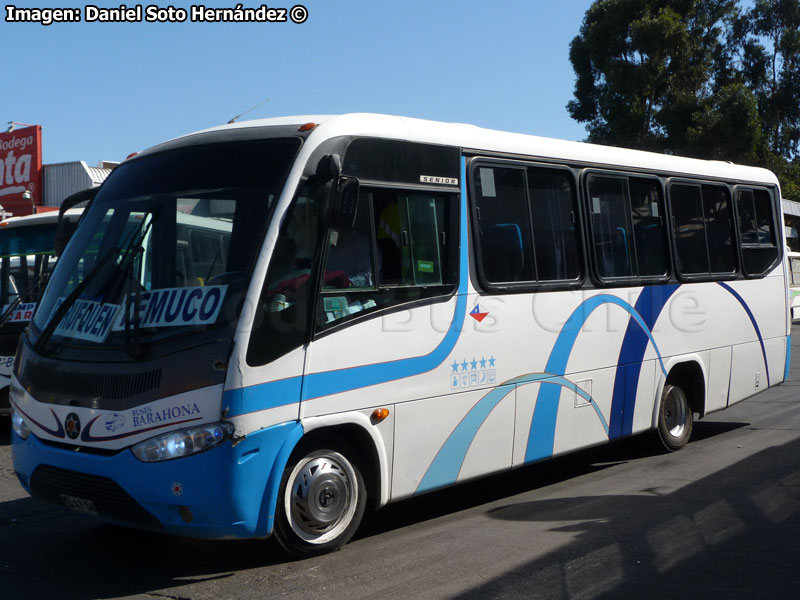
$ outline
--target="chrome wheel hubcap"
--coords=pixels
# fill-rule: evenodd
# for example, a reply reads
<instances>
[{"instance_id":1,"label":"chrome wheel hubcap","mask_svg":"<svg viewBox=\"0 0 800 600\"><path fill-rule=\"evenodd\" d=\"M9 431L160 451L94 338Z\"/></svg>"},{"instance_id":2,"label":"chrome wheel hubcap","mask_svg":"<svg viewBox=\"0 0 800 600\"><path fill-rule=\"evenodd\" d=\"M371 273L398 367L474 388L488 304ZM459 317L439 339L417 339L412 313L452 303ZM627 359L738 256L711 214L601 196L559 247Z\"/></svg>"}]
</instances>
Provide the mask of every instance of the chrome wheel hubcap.
<instances>
[{"instance_id":1,"label":"chrome wheel hubcap","mask_svg":"<svg viewBox=\"0 0 800 600\"><path fill-rule=\"evenodd\" d=\"M321 544L333 539L342 533L350 524L356 509L357 480L351 464L343 455L330 451L320 451L311 454L300 461L293 470L287 483L285 502L286 513L289 517L292 530L306 542Z\"/></svg>"},{"instance_id":2,"label":"chrome wheel hubcap","mask_svg":"<svg viewBox=\"0 0 800 600\"><path fill-rule=\"evenodd\" d=\"M687 408L685 396L681 390L673 388L665 398L664 417L666 428L670 435L674 437L679 437L684 433L687 414Z\"/></svg>"}]
</instances>

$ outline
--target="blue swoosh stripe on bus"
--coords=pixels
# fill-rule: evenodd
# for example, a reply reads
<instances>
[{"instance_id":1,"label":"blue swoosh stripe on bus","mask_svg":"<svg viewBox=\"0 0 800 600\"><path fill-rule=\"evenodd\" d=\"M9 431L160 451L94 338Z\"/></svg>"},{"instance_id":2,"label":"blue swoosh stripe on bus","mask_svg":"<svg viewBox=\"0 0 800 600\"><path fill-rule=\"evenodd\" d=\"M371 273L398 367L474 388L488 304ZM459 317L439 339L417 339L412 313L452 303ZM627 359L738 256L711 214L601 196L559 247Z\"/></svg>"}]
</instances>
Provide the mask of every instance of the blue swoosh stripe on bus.
<instances>
[{"instance_id":1,"label":"blue swoosh stripe on bus","mask_svg":"<svg viewBox=\"0 0 800 600\"><path fill-rule=\"evenodd\" d=\"M592 406L607 434L608 425L601 411L591 396L573 382L562 377L546 373L535 373L520 376L504 382L481 398L468 412L452 432L437 453L418 486L415 493L423 492L456 482L467 453L478 431L496 406L518 386L545 381L570 389L587 400Z\"/></svg>"},{"instance_id":2,"label":"blue swoosh stripe on bus","mask_svg":"<svg viewBox=\"0 0 800 600\"><path fill-rule=\"evenodd\" d=\"M258 410L269 409L296 403L300 397L303 382L301 375L287 378L225 391L223 397L223 405L230 408L229 416L237 416Z\"/></svg>"},{"instance_id":3,"label":"blue swoosh stripe on bus","mask_svg":"<svg viewBox=\"0 0 800 600\"><path fill-rule=\"evenodd\" d=\"M791 358L791 335L788 335L786 339L786 352L785 365L784 376L783 380L784 382L788 380L790 370Z\"/></svg>"},{"instance_id":4,"label":"blue swoosh stripe on bus","mask_svg":"<svg viewBox=\"0 0 800 600\"><path fill-rule=\"evenodd\" d=\"M439 344L427 355L386 362L346 368L339 370L313 373L308 375L304 384L303 400L308 400L423 374L436 368L450 355L460 336L465 317L467 304L467 295L459 293L456 304L455 313L448 332Z\"/></svg>"},{"instance_id":5,"label":"blue swoosh stripe on bus","mask_svg":"<svg viewBox=\"0 0 800 600\"><path fill-rule=\"evenodd\" d=\"M619 354L615 376L610 417L610 439L631 435L633 428L633 418L642 361L649 344L650 338L636 321L630 318ZM649 330L652 330L666 303L679 286L678 284L644 287L636 302L634 309L642 318Z\"/></svg>"},{"instance_id":6,"label":"blue swoosh stripe on bus","mask_svg":"<svg viewBox=\"0 0 800 600\"><path fill-rule=\"evenodd\" d=\"M585 322L594 310L604 304L614 304L626 310L647 335L655 350L662 370L666 374L662 357L649 327L636 310L630 304L615 296L607 294L599 294L584 301L572 313L562 329L552 350L545 369L546 372L564 376L571 351ZM561 386L545 382L541 385L536 402L526 449L525 463L550 457L553 451L558 408Z\"/></svg>"},{"instance_id":7,"label":"blue swoosh stripe on bus","mask_svg":"<svg viewBox=\"0 0 800 600\"><path fill-rule=\"evenodd\" d=\"M765 348L763 339L755 317L744 299L731 287L723 282L716 282L725 289L741 304L749 318L758 337L759 342L761 346L762 354L764 362L768 388L770 385L769 370Z\"/></svg>"},{"instance_id":8,"label":"blue swoosh stripe on bus","mask_svg":"<svg viewBox=\"0 0 800 600\"><path fill-rule=\"evenodd\" d=\"M437 368L450 354L459 339L466 315L469 270L468 263L466 173L466 159L461 157L461 172L459 278L455 311L447 332L437 346L427 355L309 374L305 378L297 376L227 391L225 400L227 406L234 406L233 401L251 395L258 395L260 402L254 403L256 411L292 404L300 398L292 392L302 386L302 400L308 400L388 382L425 373ZM232 410L231 416L252 412L239 401L240 411Z\"/></svg>"}]
</instances>

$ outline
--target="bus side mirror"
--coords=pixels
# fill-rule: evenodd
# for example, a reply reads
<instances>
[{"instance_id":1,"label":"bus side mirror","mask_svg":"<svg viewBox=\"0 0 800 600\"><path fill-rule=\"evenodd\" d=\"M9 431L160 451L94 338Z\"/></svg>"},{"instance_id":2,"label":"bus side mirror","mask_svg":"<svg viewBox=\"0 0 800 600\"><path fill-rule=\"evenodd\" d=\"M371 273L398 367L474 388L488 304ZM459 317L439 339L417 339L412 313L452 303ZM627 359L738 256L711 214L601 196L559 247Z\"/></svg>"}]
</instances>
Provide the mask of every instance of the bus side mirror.
<instances>
[{"instance_id":1,"label":"bus side mirror","mask_svg":"<svg viewBox=\"0 0 800 600\"><path fill-rule=\"evenodd\" d=\"M339 177L341 173L341 157L337 154L330 154L322 157L317 165L316 171L314 176L321 184L335 179Z\"/></svg>"},{"instance_id":2,"label":"bus side mirror","mask_svg":"<svg viewBox=\"0 0 800 600\"><path fill-rule=\"evenodd\" d=\"M54 248L56 256L60 257L69 240L72 236L77 228L77 223L66 217L66 211L83 202L88 202L86 209L98 192L99 187L94 187L81 190L65 198L60 205L56 232L54 242Z\"/></svg>"},{"instance_id":3,"label":"bus side mirror","mask_svg":"<svg viewBox=\"0 0 800 600\"><path fill-rule=\"evenodd\" d=\"M353 228L355 221L358 202L359 188L359 181L354 178L341 178L337 187L335 197L332 208L333 212L331 221L335 228L344 229L349 229Z\"/></svg>"},{"instance_id":4,"label":"bus side mirror","mask_svg":"<svg viewBox=\"0 0 800 600\"><path fill-rule=\"evenodd\" d=\"M71 238L77 228L77 223L65 218L58 221L54 242L54 250L57 257L61 256L68 242Z\"/></svg>"}]
</instances>

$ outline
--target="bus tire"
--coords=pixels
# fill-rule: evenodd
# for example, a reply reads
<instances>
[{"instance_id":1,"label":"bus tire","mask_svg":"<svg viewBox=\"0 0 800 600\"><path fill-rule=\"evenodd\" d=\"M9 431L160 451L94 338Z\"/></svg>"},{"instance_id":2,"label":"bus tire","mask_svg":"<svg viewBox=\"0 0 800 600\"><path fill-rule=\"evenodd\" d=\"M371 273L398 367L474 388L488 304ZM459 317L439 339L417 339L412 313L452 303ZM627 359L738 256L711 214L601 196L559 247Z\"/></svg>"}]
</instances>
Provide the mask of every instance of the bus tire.
<instances>
[{"instance_id":1,"label":"bus tire","mask_svg":"<svg viewBox=\"0 0 800 600\"><path fill-rule=\"evenodd\" d=\"M351 539L358 527L364 514L367 500L366 488L355 453L340 443L324 442L314 450L301 448L291 458L284 471L279 492L275 526L275 535L280 544L294 557L303 558L331 552L340 548Z\"/></svg>"},{"instance_id":2,"label":"bus tire","mask_svg":"<svg viewBox=\"0 0 800 600\"><path fill-rule=\"evenodd\" d=\"M691 435L693 423L693 413L685 393L680 386L667 383L664 388L658 414L657 431L657 437L664 449L670 452L678 451L687 444Z\"/></svg>"}]
</instances>

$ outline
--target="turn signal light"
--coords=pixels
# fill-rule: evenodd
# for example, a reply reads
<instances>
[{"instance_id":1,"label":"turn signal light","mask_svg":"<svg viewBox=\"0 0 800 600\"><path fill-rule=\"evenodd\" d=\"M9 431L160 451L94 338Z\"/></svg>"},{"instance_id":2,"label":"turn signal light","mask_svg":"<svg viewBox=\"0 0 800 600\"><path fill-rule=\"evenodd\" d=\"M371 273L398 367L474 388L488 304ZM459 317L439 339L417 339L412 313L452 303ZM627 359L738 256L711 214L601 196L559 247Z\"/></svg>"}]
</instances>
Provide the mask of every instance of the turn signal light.
<instances>
[{"instance_id":1,"label":"turn signal light","mask_svg":"<svg viewBox=\"0 0 800 600\"><path fill-rule=\"evenodd\" d=\"M374 425L375 424L379 423L388 417L390 411L386 408L376 408L371 415L371 419Z\"/></svg>"}]
</instances>

